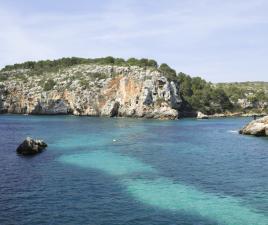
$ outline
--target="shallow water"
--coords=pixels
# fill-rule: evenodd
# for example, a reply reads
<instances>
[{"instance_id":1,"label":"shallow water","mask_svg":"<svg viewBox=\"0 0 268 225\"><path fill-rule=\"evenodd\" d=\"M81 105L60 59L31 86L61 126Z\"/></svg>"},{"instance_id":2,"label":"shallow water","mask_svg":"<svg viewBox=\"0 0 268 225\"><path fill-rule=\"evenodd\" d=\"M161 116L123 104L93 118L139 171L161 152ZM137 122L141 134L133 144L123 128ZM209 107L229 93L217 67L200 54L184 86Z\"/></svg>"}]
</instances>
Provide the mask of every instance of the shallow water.
<instances>
[{"instance_id":1,"label":"shallow water","mask_svg":"<svg viewBox=\"0 0 268 225\"><path fill-rule=\"evenodd\" d=\"M169 121L97 118L66 116L25 116L1 115L0 120L0 224L55 224L130 225L138 224L167 225L171 224L194 225L268 225L268 139L237 135L236 131L251 119L249 118L237 118L202 120L187 119L176 121ZM43 138L49 145L48 150L34 157L22 157L15 154L15 150L20 141L27 135Z\"/></svg>"}]
</instances>

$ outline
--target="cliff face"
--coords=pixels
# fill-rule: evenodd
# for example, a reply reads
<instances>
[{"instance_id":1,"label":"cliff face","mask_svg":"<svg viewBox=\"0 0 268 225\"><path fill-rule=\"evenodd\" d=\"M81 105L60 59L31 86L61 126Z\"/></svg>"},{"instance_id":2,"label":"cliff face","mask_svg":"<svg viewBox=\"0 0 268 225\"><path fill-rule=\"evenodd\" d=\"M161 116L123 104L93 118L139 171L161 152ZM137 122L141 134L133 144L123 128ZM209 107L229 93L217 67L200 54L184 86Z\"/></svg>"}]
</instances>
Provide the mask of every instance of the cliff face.
<instances>
[{"instance_id":1,"label":"cliff face","mask_svg":"<svg viewBox=\"0 0 268 225\"><path fill-rule=\"evenodd\" d=\"M139 117L165 119L174 119L178 118L182 101L180 97L177 83L168 81L164 74L155 69L148 69L137 67L104 66L96 65L79 65L62 70L58 72L39 75L34 73L30 70L12 71L1 74L7 78L0 83L0 113L39 114L67 114L97 116L108 116Z\"/></svg>"}]
</instances>

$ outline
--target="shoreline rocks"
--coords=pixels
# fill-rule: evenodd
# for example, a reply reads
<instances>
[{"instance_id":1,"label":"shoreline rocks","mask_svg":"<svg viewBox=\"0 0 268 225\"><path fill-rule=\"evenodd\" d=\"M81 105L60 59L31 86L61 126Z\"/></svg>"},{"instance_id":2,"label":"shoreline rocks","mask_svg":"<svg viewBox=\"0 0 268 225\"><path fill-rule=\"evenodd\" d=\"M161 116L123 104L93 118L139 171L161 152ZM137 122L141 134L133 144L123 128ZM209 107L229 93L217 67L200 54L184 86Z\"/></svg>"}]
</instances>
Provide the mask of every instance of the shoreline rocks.
<instances>
[{"instance_id":1,"label":"shoreline rocks","mask_svg":"<svg viewBox=\"0 0 268 225\"><path fill-rule=\"evenodd\" d=\"M238 132L241 134L247 135L262 136L268 136L268 116L266 116L259 119L255 120L254 120L248 124Z\"/></svg>"},{"instance_id":2,"label":"shoreline rocks","mask_svg":"<svg viewBox=\"0 0 268 225\"><path fill-rule=\"evenodd\" d=\"M210 115L207 116L210 118L224 118L241 117L262 117L267 116L267 114L261 113L250 113L236 112L232 113L228 112L224 113L217 113Z\"/></svg>"},{"instance_id":3,"label":"shoreline rocks","mask_svg":"<svg viewBox=\"0 0 268 225\"><path fill-rule=\"evenodd\" d=\"M29 137L27 137L18 147L16 151L18 154L27 155L33 155L39 153L41 153L47 146L47 144L42 140L34 140L33 138Z\"/></svg>"},{"instance_id":4,"label":"shoreline rocks","mask_svg":"<svg viewBox=\"0 0 268 225\"><path fill-rule=\"evenodd\" d=\"M197 117L195 118L200 119L207 119L210 117L208 115L201 113L203 112L198 112L197 115Z\"/></svg>"},{"instance_id":5,"label":"shoreline rocks","mask_svg":"<svg viewBox=\"0 0 268 225\"><path fill-rule=\"evenodd\" d=\"M6 72L0 71L0 76L5 77L0 83L0 114L8 113L13 114L42 115L66 115L89 116L114 117L151 118L155 119L172 120L185 117L197 117L199 119L206 119L222 117L245 116L260 115L262 110L264 114L265 104L258 107L250 107L242 101L240 103L242 104L239 112L224 111L223 108L211 115L214 110L207 110L208 115L198 111L202 109L195 109L181 96L179 80L170 80L167 73L153 67L125 66L88 64L82 64L64 68L58 71L50 72L39 74L29 69L19 69ZM213 101L210 107L213 107Z\"/></svg>"}]
</instances>

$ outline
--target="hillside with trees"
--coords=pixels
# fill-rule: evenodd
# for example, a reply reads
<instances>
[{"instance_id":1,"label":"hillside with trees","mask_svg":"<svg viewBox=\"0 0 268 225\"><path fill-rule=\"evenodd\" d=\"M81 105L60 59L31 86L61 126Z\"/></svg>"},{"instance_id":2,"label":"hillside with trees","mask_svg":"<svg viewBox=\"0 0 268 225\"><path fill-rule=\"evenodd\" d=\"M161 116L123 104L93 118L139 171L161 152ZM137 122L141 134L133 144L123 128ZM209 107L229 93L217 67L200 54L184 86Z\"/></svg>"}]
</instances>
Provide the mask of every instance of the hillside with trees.
<instances>
[{"instance_id":1,"label":"hillside with trees","mask_svg":"<svg viewBox=\"0 0 268 225\"><path fill-rule=\"evenodd\" d=\"M107 65L127 67L136 66L138 67L154 69L160 71L168 80L176 82L179 86L180 94L183 100L183 107L185 112L195 112L199 111L211 115L221 113L232 113L236 112L247 113L268 113L268 82L252 82L230 83L222 83L214 84L206 81L200 77L193 77L181 72L177 73L175 70L165 63L159 65L155 60L143 58L142 59L130 58L126 60L122 58L116 58L109 56L109 57L89 59L75 57L69 58L63 58L55 60L30 61L18 64L10 65L5 66L0 72L0 82L6 80L11 73L15 71L18 77L22 77L34 75L46 76L49 73L56 73L67 68L79 65ZM46 89L53 87L50 83L46 85ZM95 77L102 76L101 74L94 74Z\"/></svg>"}]
</instances>

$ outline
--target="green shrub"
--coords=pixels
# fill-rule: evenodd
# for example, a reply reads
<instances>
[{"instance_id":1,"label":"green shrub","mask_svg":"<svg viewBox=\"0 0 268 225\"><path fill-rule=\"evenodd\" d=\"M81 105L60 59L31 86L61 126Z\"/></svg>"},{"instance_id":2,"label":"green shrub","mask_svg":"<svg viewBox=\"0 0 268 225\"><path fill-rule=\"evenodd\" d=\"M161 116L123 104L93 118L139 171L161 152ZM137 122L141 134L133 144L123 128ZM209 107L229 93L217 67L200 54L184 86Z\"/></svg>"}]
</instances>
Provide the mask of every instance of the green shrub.
<instances>
[{"instance_id":1,"label":"green shrub","mask_svg":"<svg viewBox=\"0 0 268 225\"><path fill-rule=\"evenodd\" d=\"M84 79L83 79L79 81L79 84L86 89L88 89L90 85L89 86L89 81L88 81Z\"/></svg>"},{"instance_id":2,"label":"green shrub","mask_svg":"<svg viewBox=\"0 0 268 225\"><path fill-rule=\"evenodd\" d=\"M121 66L126 66L127 65L125 60L121 58L115 58L114 61L114 65Z\"/></svg>"},{"instance_id":3,"label":"green shrub","mask_svg":"<svg viewBox=\"0 0 268 225\"><path fill-rule=\"evenodd\" d=\"M183 73L178 74L179 87L180 93L182 97L188 104L193 110L201 111L208 114L219 113L233 109L233 105L225 92L222 88L216 87L199 77L191 77Z\"/></svg>"},{"instance_id":4,"label":"green shrub","mask_svg":"<svg viewBox=\"0 0 268 225\"><path fill-rule=\"evenodd\" d=\"M50 79L45 82L43 90L45 91L49 91L53 89L56 84L56 82L52 79Z\"/></svg>"},{"instance_id":5,"label":"green shrub","mask_svg":"<svg viewBox=\"0 0 268 225\"><path fill-rule=\"evenodd\" d=\"M175 70L171 68L165 63L164 63L160 65L159 70L164 73L164 74L168 79L169 80L177 80L177 75Z\"/></svg>"},{"instance_id":6,"label":"green shrub","mask_svg":"<svg viewBox=\"0 0 268 225\"><path fill-rule=\"evenodd\" d=\"M108 78L108 75L104 73L89 73L87 74L91 79L95 80L93 79L104 79Z\"/></svg>"},{"instance_id":7,"label":"green shrub","mask_svg":"<svg viewBox=\"0 0 268 225\"><path fill-rule=\"evenodd\" d=\"M152 67L157 68L158 66L157 62L155 60L143 58L142 59L130 58L127 60L127 64L130 66L134 66L145 67L143 68L148 67Z\"/></svg>"},{"instance_id":8,"label":"green shrub","mask_svg":"<svg viewBox=\"0 0 268 225\"><path fill-rule=\"evenodd\" d=\"M7 76L0 76L0 82L6 81L8 79Z\"/></svg>"},{"instance_id":9,"label":"green shrub","mask_svg":"<svg viewBox=\"0 0 268 225\"><path fill-rule=\"evenodd\" d=\"M142 59L130 58L129 60L125 61L124 59L120 58L115 58L111 56L106 57L92 59L88 58L89 59L83 58L74 57L68 58L63 58L55 60L43 60L35 62L36 61L30 61L19 64L9 65L5 66L1 71L8 71L20 69L25 69L30 70L29 74L35 75L41 75L45 73L53 72L57 72L61 69L77 65L86 64L96 64L105 65L128 66L152 67L158 68L157 67L157 63L155 60L142 58L144 59Z\"/></svg>"}]
</instances>

